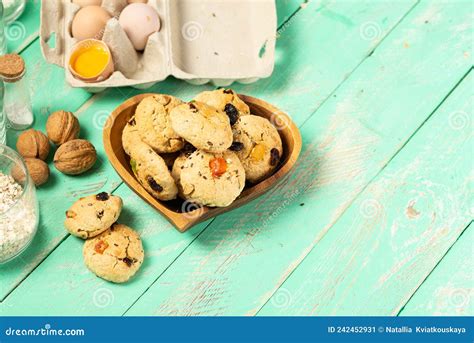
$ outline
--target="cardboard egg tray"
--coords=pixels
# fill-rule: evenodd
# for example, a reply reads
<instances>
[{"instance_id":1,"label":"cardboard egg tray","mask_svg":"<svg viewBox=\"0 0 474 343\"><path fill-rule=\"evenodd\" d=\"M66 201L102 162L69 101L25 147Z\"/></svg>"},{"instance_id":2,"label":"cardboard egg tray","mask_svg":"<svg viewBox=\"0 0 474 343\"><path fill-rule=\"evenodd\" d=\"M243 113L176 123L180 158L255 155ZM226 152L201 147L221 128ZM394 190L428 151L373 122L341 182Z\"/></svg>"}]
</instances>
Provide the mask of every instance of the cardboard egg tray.
<instances>
[{"instance_id":1,"label":"cardboard egg tray","mask_svg":"<svg viewBox=\"0 0 474 343\"><path fill-rule=\"evenodd\" d=\"M76 12L81 8L70 0L42 0L40 38L43 55L48 62L56 64L65 69L67 82L72 86L87 88L91 91L98 91L111 87L131 86L142 89L148 88L171 75L194 84L201 84L212 82L218 86L227 86L234 82L249 83L270 76L273 70L277 22L276 17L276 8L274 0L149 0L148 4L158 11L161 22L161 29L149 37L146 48L143 52L136 52L118 21L118 15L127 4L127 0L103 0L102 6L114 17L107 22L102 39L110 48L115 66L115 71L109 79L94 83L86 83L73 77L68 68L69 56L73 46L78 41L71 36L71 24Z\"/></svg>"}]
</instances>

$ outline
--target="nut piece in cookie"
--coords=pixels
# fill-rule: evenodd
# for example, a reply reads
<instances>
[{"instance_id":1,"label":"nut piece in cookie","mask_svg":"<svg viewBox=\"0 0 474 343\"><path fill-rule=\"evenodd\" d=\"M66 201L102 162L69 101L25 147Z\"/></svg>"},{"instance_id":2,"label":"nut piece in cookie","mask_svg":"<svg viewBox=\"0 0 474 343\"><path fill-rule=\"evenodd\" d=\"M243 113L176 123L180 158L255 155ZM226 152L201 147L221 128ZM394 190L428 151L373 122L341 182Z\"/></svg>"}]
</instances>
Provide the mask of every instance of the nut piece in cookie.
<instances>
[{"instance_id":1,"label":"nut piece in cookie","mask_svg":"<svg viewBox=\"0 0 474 343\"><path fill-rule=\"evenodd\" d=\"M131 152L131 162L132 169L137 179L141 184L151 195L157 199L165 201L175 199L178 193L178 189L172 176L163 158L157 154L154 150L145 143L141 142L134 147Z\"/></svg>"},{"instance_id":2,"label":"nut piece in cookie","mask_svg":"<svg viewBox=\"0 0 474 343\"><path fill-rule=\"evenodd\" d=\"M267 119L258 116L251 115L240 118L233 128L234 136L234 141L230 149L234 151L240 159L245 169L247 180L252 183L256 183L262 180L268 176L275 170L279 163L283 152L282 142L277 130Z\"/></svg>"},{"instance_id":3,"label":"nut piece in cookie","mask_svg":"<svg viewBox=\"0 0 474 343\"><path fill-rule=\"evenodd\" d=\"M83 255L84 261L88 269L98 276L108 281L116 283L122 283L127 281L138 271L144 260L144 253L141 240L137 232L124 225L118 224L113 224L108 230L93 238L86 241L83 248Z\"/></svg>"},{"instance_id":4,"label":"nut piece in cookie","mask_svg":"<svg viewBox=\"0 0 474 343\"><path fill-rule=\"evenodd\" d=\"M228 151L221 153L209 153L201 150L197 150L184 160L175 162L174 169L181 171L174 175L179 178L180 188L182 195L186 200L202 205L217 207L224 207L230 205L241 193L245 185L245 171L240 161L234 152Z\"/></svg>"},{"instance_id":5,"label":"nut piece in cookie","mask_svg":"<svg viewBox=\"0 0 474 343\"><path fill-rule=\"evenodd\" d=\"M85 197L78 200L66 211L66 219L64 223L67 230L73 235L85 239L93 237L107 230L112 224L116 222L121 212L122 206L122 198L103 192L98 194Z\"/></svg>"},{"instance_id":6,"label":"nut piece in cookie","mask_svg":"<svg viewBox=\"0 0 474 343\"><path fill-rule=\"evenodd\" d=\"M174 97L167 95L162 95L159 94L150 96L141 101L136 110L135 115L136 126L140 135L141 139L159 153L169 153L178 151L183 147L184 142L173 129L170 123L169 114L172 109L182 104L182 101Z\"/></svg>"},{"instance_id":7,"label":"nut piece in cookie","mask_svg":"<svg viewBox=\"0 0 474 343\"><path fill-rule=\"evenodd\" d=\"M178 106L170 112L171 123L173 128L178 134L195 147L202 150L210 152L223 152L227 150L232 143L232 131L228 116L215 108L200 102L192 102Z\"/></svg>"},{"instance_id":8,"label":"nut piece in cookie","mask_svg":"<svg viewBox=\"0 0 474 343\"><path fill-rule=\"evenodd\" d=\"M214 107L228 115L231 125L234 125L240 116L249 115L250 111L249 107L246 103L242 101L234 91L230 89L220 89L212 91L206 91L199 94L195 97L195 101L202 102L210 106Z\"/></svg>"}]
</instances>

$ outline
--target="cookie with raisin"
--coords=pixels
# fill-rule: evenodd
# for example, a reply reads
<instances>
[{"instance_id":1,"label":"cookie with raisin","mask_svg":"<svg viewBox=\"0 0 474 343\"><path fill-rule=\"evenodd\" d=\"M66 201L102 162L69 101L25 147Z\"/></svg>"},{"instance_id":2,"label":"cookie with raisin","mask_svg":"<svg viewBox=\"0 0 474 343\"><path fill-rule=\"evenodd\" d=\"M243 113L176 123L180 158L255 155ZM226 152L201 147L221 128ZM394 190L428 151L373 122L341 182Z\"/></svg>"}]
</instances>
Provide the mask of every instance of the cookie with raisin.
<instances>
[{"instance_id":1,"label":"cookie with raisin","mask_svg":"<svg viewBox=\"0 0 474 343\"><path fill-rule=\"evenodd\" d=\"M241 161L245 170L247 182L257 183L271 175L279 164L283 153L282 141L277 129L265 118L253 115L240 117L233 129L234 141L230 149L234 151Z\"/></svg>"},{"instance_id":2,"label":"cookie with raisin","mask_svg":"<svg viewBox=\"0 0 474 343\"><path fill-rule=\"evenodd\" d=\"M201 205L215 207L225 207L231 204L241 193L245 185L245 171L241 163L236 154L230 151L226 151L222 153L211 153L200 150L197 150L185 159L176 162L173 171L177 170L178 180L181 195L188 201Z\"/></svg>"},{"instance_id":3,"label":"cookie with raisin","mask_svg":"<svg viewBox=\"0 0 474 343\"><path fill-rule=\"evenodd\" d=\"M221 111L215 108L200 102L195 101L178 106L173 109L170 114L171 124L176 133L182 137L193 146L198 149L210 152L223 152L227 150L232 143L232 131L229 119L227 115Z\"/></svg>"},{"instance_id":4,"label":"cookie with raisin","mask_svg":"<svg viewBox=\"0 0 474 343\"><path fill-rule=\"evenodd\" d=\"M131 168L137 179L144 188L156 199L165 201L175 199L177 195L178 190L170 171L162 157L158 154L149 146L142 142L133 147L130 158Z\"/></svg>"},{"instance_id":5,"label":"cookie with raisin","mask_svg":"<svg viewBox=\"0 0 474 343\"><path fill-rule=\"evenodd\" d=\"M66 212L66 217L64 225L68 232L75 236L86 239L96 236L109 228L112 224L116 222L121 212L123 203L121 198L104 192L97 194L84 197L76 201Z\"/></svg>"},{"instance_id":6,"label":"cookie with raisin","mask_svg":"<svg viewBox=\"0 0 474 343\"><path fill-rule=\"evenodd\" d=\"M99 235L86 241L83 247L83 256L84 262L88 269L99 277L108 281L116 283L122 283L127 281L134 276L141 266L144 260L144 252L141 240L137 232L127 226L120 224L113 224L110 228Z\"/></svg>"},{"instance_id":7,"label":"cookie with raisin","mask_svg":"<svg viewBox=\"0 0 474 343\"><path fill-rule=\"evenodd\" d=\"M173 129L170 122L170 111L184 102L169 95L155 94L144 99L140 102L136 109L135 115L136 127L142 140L159 153L171 153L181 150L184 144L183 140Z\"/></svg>"},{"instance_id":8,"label":"cookie with raisin","mask_svg":"<svg viewBox=\"0 0 474 343\"><path fill-rule=\"evenodd\" d=\"M240 116L249 115L250 111L249 106L242 100L239 97L233 90L229 89L219 89L217 90L209 91L205 91L200 93L194 98L196 101L204 103L226 113L229 118L231 125L234 125Z\"/></svg>"}]
</instances>

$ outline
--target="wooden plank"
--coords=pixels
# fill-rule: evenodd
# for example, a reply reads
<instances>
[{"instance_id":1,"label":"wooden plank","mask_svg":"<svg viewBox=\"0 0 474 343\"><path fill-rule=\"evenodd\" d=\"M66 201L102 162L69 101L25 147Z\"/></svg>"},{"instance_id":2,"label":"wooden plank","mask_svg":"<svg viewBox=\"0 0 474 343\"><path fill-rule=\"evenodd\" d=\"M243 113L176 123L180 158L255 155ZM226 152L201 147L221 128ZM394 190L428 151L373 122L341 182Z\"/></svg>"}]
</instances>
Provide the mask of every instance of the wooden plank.
<instances>
[{"instance_id":1,"label":"wooden plank","mask_svg":"<svg viewBox=\"0 0 474 343\"><path fill-rule=\"evenodd\" d=\"M437 264L472 219L471 204L473 175L471 156L474 141L472 128L474 97L472 92L474 76L472 72L383 171L357 198L351 206L304 260L295 271L273 295L258 315L396 315Z\"/></svg>"},{"instance_id":2,"label":"wooden plank","mask_svg":"<svg viewBox=\"0 0 474 343\"><path fill-rule=\"evenodd\" d=\"M354 199L388 162L471 67L471 60L465 53L470 51L472 31L470 14L459 10L458 4L444 2L434 3L420 3L382 43L370 58L366 60L322 107L301 127L305 146L299 165L291 177L271 194L244 207L216 219L139 300L127 314L132 315L229 315L256 314L271 296L351 204ZM316 283L327 274L315 276L310 282Z\"/></svg>"},{"instance_id":3,"label":"wooden plank","mask_svg":"<svg viewBox=\"0 0 474 343\"><path fill-rule=\"evenodd\" d=\"M432 272L401 311L400 316L474 316L474 277L473 273L474 269L474 252L473 248L474 236L474 226L472 223L463 233L441 261Z\"/></svg>"},{"instance_id":4,"label":"wooden plank","mask_svg":"<svg viewBox=\"0 0 474 343\"><path fill-rule=\"evenodd\" d=\"M285 50L284 46L291 47L294 42L292 37L299 36L299 32L305 33L316 31L327 32L337 27L331 44L325 44L326 51L335 56L341 44L346 44L347 37L352 37L354 42L350 43L354 53L350 59L345 56L342 63L328 64L327 68L332 69L332 74L325 80L319 78L322 73L325 57L318 54L310 54L306 50L302 52L302 59L294 62L299 63L301 67L321 58L321 63L308 76L320 81L304 90L305 96L288 97L293 104L298 99L307 99L309 105L305 107L299 105L300 110L293 116L300 124L311 115L313 101L322 102L325 95L330 93L360 61L400 19L411 7L415 3L406 1L395 4L383 4L375 6L370 2L361 3L357 9L339 3L326 5L325 10L314 3L300 11L298 16L294 16L291 24L281 35L279 41L279 49ZM28 297L31 313L42 313L46 307L53 313L61 314L68 313L60 303L66 297L71 298L71 287L75 287L79 291L80 287L70 286L85 281L81 279L74 279L72 274L67 278L54 272L58 268L63 270L65 261L70 261L68 268L75 264L83 271L82 263L76 259L78 255L69 257L65 252L71 249L63 249L61 245L57 250L63 254L54 252L5 302L12 312L16 307L21 315L21 306L14 306L19 301L24 301L23 293L34 294L34 292L48 294L49 284L59 282L67 282L69 286L65 288L58 288L58 292L65 291L64 297L59 295L53 299L49 299L42 297ZM173 94L184 98L188 98L204 88L190 88L181 82L172 79L156 87L156 91ZM115 306L104 309L96 308L84 308L84 314L96 313L101 314L122 314L132 303L129 298L120 297L120 304L116 302ZM381 32L372 40L361 38L359 25L372 20L379 20ZM258 96L266 90L261 86L277 87L276 82L271 84L268 79L253 85L244 87L249 93ZM327 17L317 11L324 12L343 12L353 20L353 25L344 25L332 17ZM281 63L277 63L275 75L280 75L280 82L284 82L285 76L290 80L293 70ZM141 202L126 204L131 213L148 213L149 208ZM150 285L164 269L155 269L155 274L146 276L146 285ZM140 286L135 289L132 284L127 289L136 297L147 289ZM153 246L149 253L153 256L158 253L159 246ZM126 186L121 186L119 192L125 194L131 194ZM175 257L183 251L186 244L173 252ZM75 238L70 237L64 242L69 247L76 243L69 242ZM82 293L75 296L86 301L87 293ZM193 239L183 235L181 239L188 243ZM318 92L315 97L315 90L322 86L323 92ZM90 280L96 281L93 275L87 274ZM75 308L69 308L75 314L79 314ZM140 223L136 224L131 224L140 230ZM106 283L102 282L103 287L109 287ZM197 230L202 230L205 226L200 226ZM41 303L47 300L48 306ZM57 280L45 280L50 278L57 278ZM168 244L162 240L161 245ZM314 16L319 20L313 20ZM150 215L156 215L153 211ZM109 103L110 109L113 104Z\"/></svg>"},{"instance_id":5,"label":"wooden plank","mask_svg":"<svg viewBox=\"0 0 474 343\"><path fill-rule=\"evenodd\" d=\"M39 0L37 1L26 1L25 9L22 15L14 22L5 28L5 34L7 41L7 47L9 52L19 53L30 44L38 37L39 33L40 16L39 15L41 4Z\"/></svg>"}]
</instances>

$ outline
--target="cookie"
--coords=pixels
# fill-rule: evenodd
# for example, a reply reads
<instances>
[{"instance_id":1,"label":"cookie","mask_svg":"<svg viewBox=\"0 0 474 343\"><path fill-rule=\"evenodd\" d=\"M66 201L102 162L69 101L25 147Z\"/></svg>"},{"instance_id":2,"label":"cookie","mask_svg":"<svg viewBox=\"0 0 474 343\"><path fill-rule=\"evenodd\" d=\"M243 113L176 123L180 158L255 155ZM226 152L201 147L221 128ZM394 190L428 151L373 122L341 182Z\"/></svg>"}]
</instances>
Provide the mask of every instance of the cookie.
<instances>
[{"instance_id":1,"label":"cookie","mask_svg":"<svg viewBox=\"0 0 474 343\"><path fill-rule=\"evenodd\" d=\"M127 281L138 271L144 260L144 253L141 240L138 234L130 228L124 225L118 224L114 224L108 230L93 238L86 241L83 247L83 256L85 264L89 270L98 276L106 280L116 283L122 283Z\"/></svg>"},{"instance_id":2,"label":"cookie","mask_svg":"<svg viewBox=\"0 0 474 343\"><path fill-rule=\"evenodd\" d=\"M197 148L210 152L223 152L229 148L232 143L232 131L229 120L226 114L212 107L200 102L191 102L174 108L170 114L171 124L176 133Z\"/></svg>"},{"instance_id":3,"label":"cookie","mask_svg":"<svg viewBox=\"0 0 474 343\"><path fill-rule=\"evenodd\" d=\"M73 235L85 239L96 236L108 229L118 218L121 212L122 206L122 200L120 197L108 194L104 192L94 195L84 197L75 202L66 212L66 219L64 223L67 230Z\"/></svg>"},{"instance_id":4,"label":"cookie","mask_svg":"<svg viewBox=\"0 0 474 343\"><path fill-rule=\"evenodd\" d=\"M157 94L146 98L141 101L137 107L135 114L136 125L141 139L159 153L169 153L178 151L184 146L184 141L176 133L173 129L170 123L169 113L174 108L182 104L182 101L172 96Z\"/></svg>"},{"instance_id":5,"label":"cookie","mask_svg":"<svg viewBox=\"0 0 474 343\"><path fill-rule=\"evenodd\" d=\"M142 142L132 148L130 161L132 169L137 179L140 183L151 195L157 199L165 201L175 199L178 193L178 189L164 160L150 147L146 144Z\"/></svg>"},{"instance_id":6,"label":"cookie","mask_svg":"<svg viewBox=\"0 0 474 343\"><path fill-rule=\"evenodd\" d=\"M128 122L124 128L122 134L122 145L126 154L130 156L131 152L132 148L142 141L137 128L135 117L132 117Z\"/></svg>"},{"instance_id":7,"label":"cookie","mask_svg":"<svg viewBox=\"0 0 474 343\"><path fill-rule=\"evenodd\" d=\"M230 89L219 89L212 91L206 91L199 94L194 98L196 101L204 103L210 106L214 107L228 115L231 124L233 126L240 116L249 115L250 111L249 106L243 101L242 101L234 91Z\"/></svg>"},{"instance_id":8,"label":"cookie","mask_svg":"<svg viewBox=\"0 0 474 343\"><path fill-rule=\"evenodd\" d=\"M201 150L197 150L186 158L182 166L179 165L180 172L178 172L180 187L183 197L187 200L202 205L217 207L224 207L230 205L241 193L245 185L245 171L240 161L234 152L228 151L221 153L209 153ZM175 161L175 167L179 167L178 166Z\"/></svg>"},{"instance_id":9,"label":"cookie","mask_svg":"<svg viewBox=\"0 0 474 343\"><path fill-rule=\"evenodd\" d=\"M251 115L241 117L233 127L234 141L230 150L235 151L244 166L247 180L252 183L256 183L266 178L275 170L278 165L283 152L282 143L281 139L277 130L267 119L258 116Z\"/></svg>"}]
</instances>

